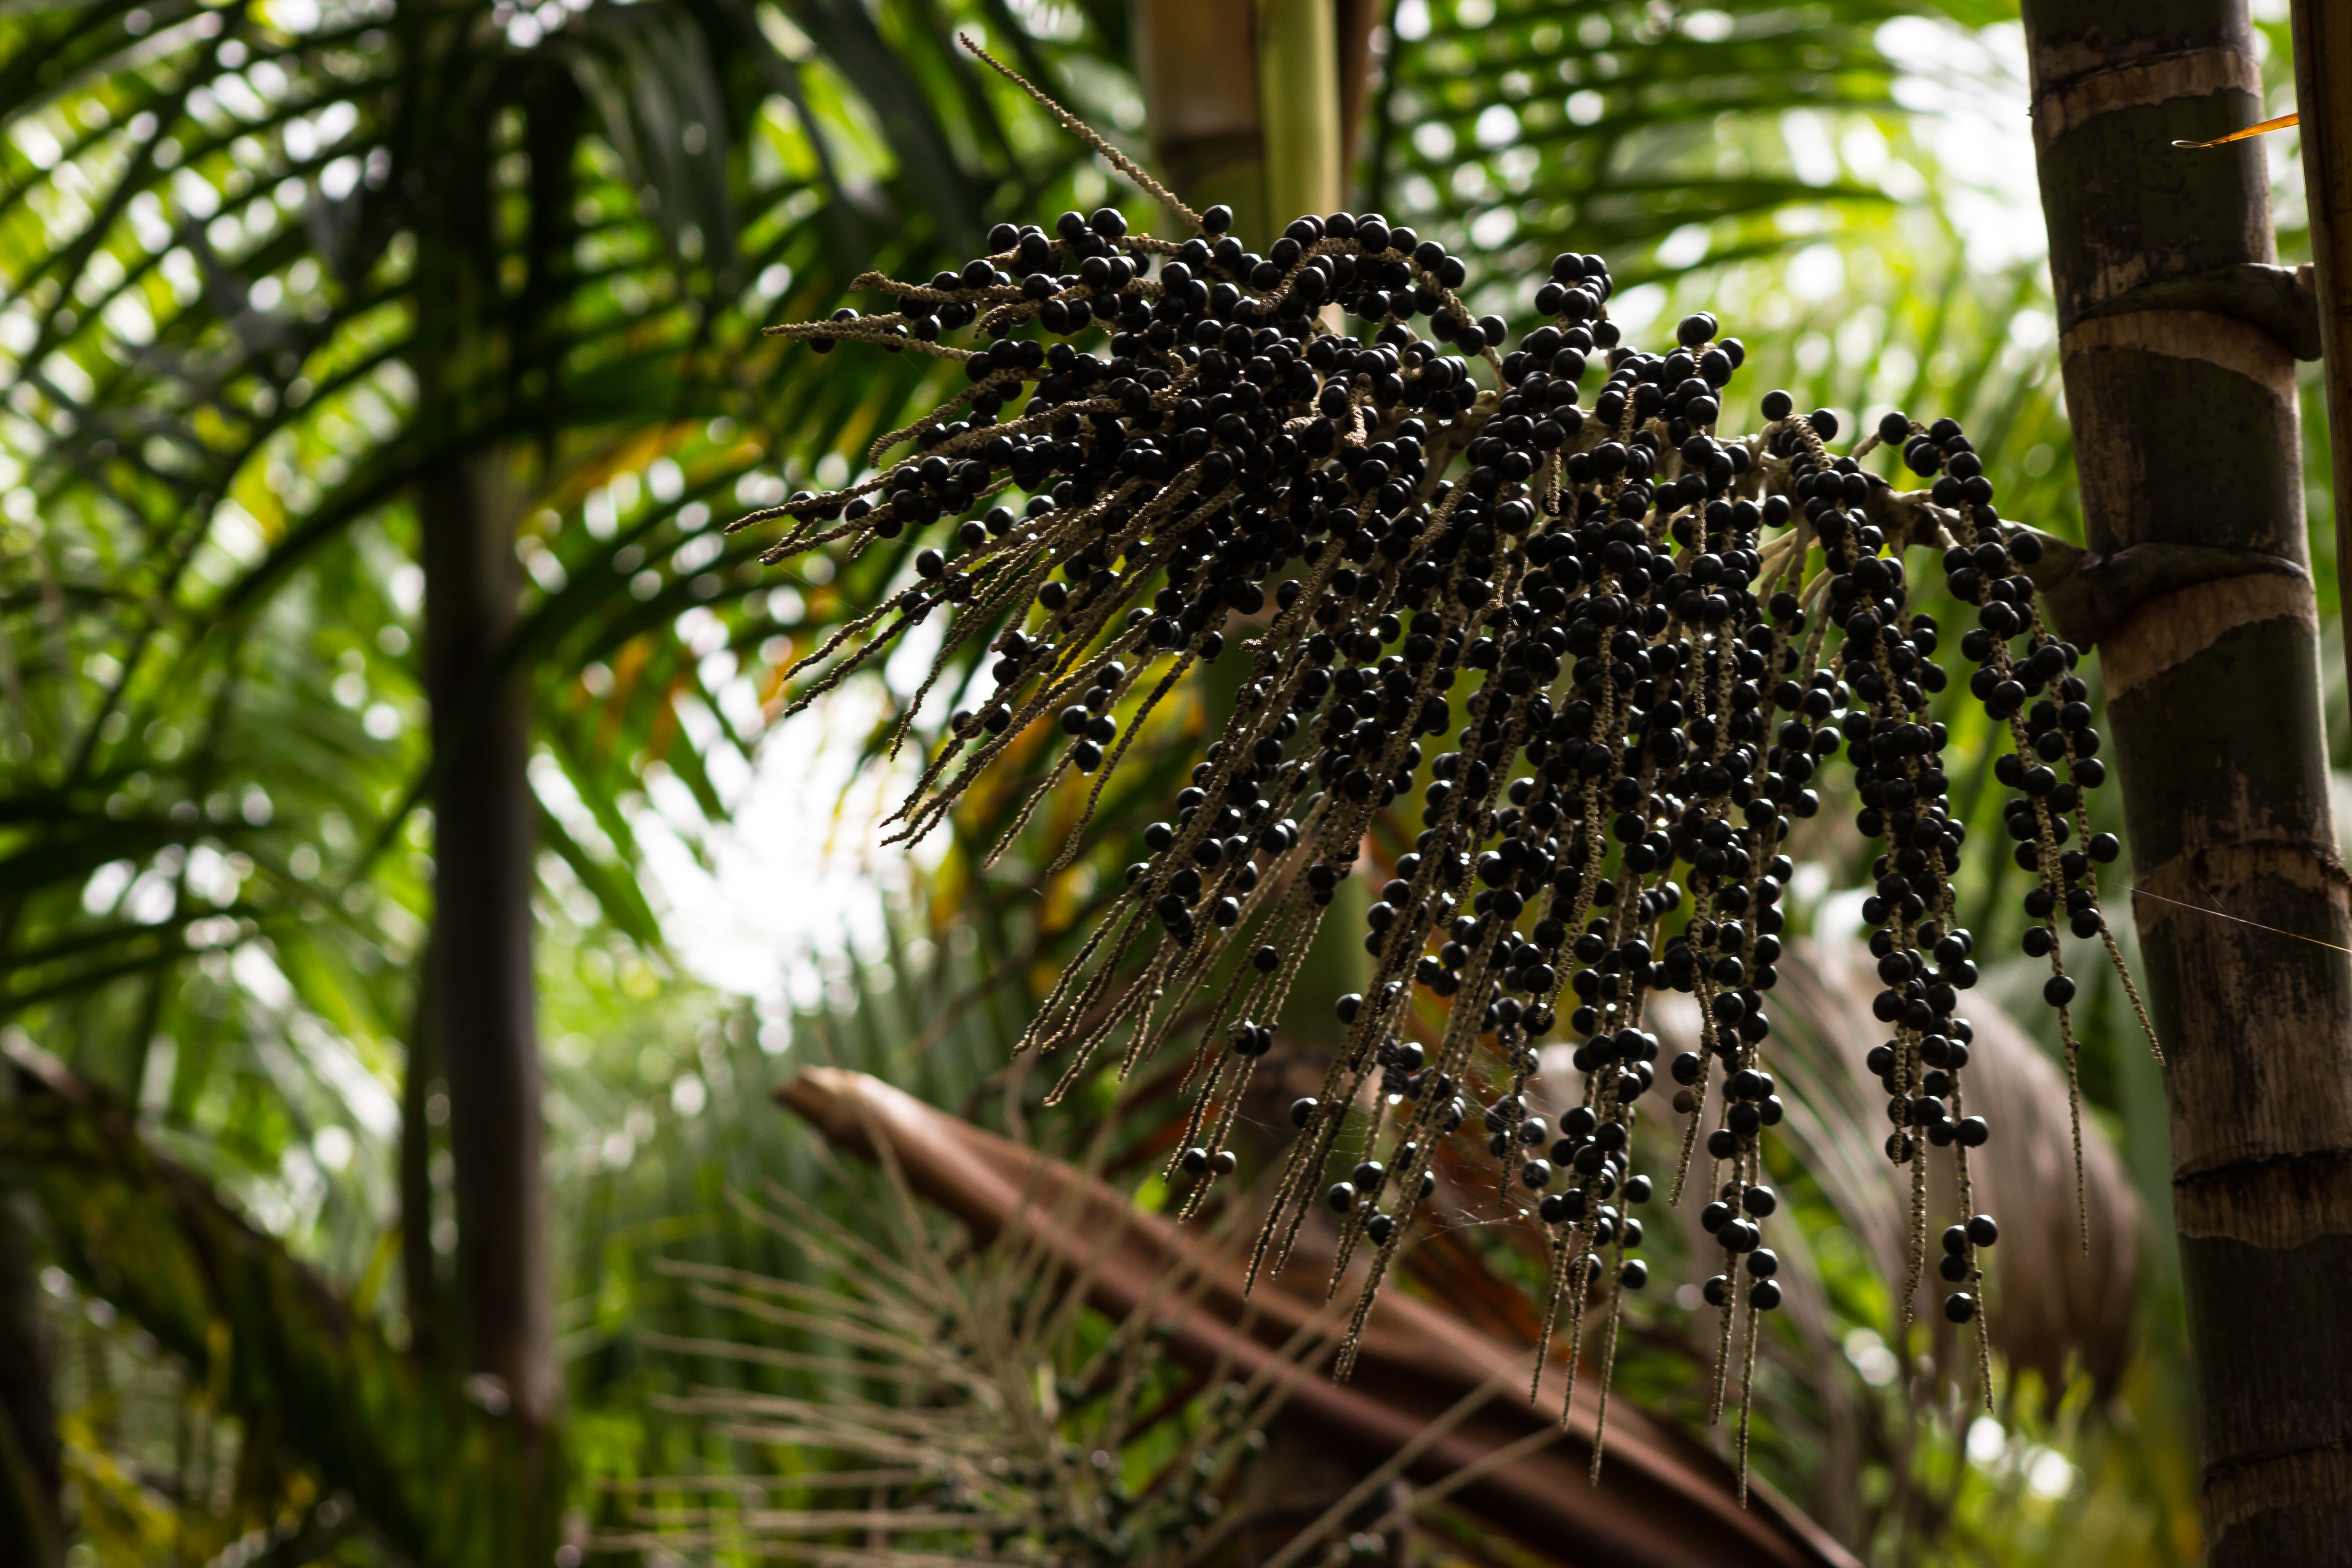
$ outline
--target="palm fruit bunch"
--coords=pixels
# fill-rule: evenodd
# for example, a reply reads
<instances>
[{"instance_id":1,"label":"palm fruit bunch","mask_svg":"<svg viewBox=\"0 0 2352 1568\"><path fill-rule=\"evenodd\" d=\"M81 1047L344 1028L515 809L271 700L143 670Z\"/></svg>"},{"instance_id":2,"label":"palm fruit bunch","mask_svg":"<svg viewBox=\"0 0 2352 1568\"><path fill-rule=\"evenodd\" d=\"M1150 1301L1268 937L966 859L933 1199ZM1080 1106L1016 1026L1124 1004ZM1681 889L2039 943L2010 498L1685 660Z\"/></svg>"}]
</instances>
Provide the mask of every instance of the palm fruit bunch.
<instances>
[{"instance_id":1,"label":"palm fruit bunch","mask_svg":"<svg viewBox=\"0 0 2352 1568\"><path fill-rule=\"evenodd\" d=\"M2088 830L2083 798L2103 774L2074 649L2044 626L2028 577L2040 538L2004 521L1966 434L1894 413L1841 454L1839 420L1769 392L1751 434L1726 426L1744 347L1702 311L1645 351L1611 321L1612 272L1601 257L1562 253L1531 289L1531 331L1464 308L1464 260L1377 213L1299 216L1260 253L1213 207L1178 241L1136 233L1109 207L991 234L987 253L920 283L859 278L896 309L772 329L821 353L851 342L958 360L968 384L915 424L876 443L873 477L745 518L786 525L769 558L920 538L907 584L802 663L803 705L937 611L950 615L938 665L984 641L995 685L947 720L898 822L917 838L1027 735L1058 736L1055 758L1003 837L1073 773L1101 785L1188 672L1236 658L1231 710L1127 869L1124 889L1040 1006L1024 1048L1066 1054L1065 1089L1108 1047L1128 1073L1201 1017L1189 1131L1168 1170L1192 1207L1238 1163L1226 1144L1304 955L1382 812L1415 833L1363 916L1370 984L1330 1000L1346 1034L1318 1092L1302 1100L1252 1268L1280 1267L1316 1206L1337 1214L1335 1284L1360 1248L1372 1255L1339 1372L1449 1137L1477 1121L1507 1197L1549 1232L1554 1264L1547 1315L1579 1334L1588 1303L1644 1284L1632 1132L1645 1112L1684 1119L1673 1200L1702 1160L1706 1225L1724 1255L1704 1294L1722 1315L1717 1410L1734 1344L1781 1300L1759 1144L1783 1115L1769 1061L1793 822L1817 814L1817 773L1843 752L1859 784L1858 832L1884 845L1868 905L1886 1036L1867 1056L1888 1097L1886 1153L1913 1186L1913 1286L1926 1266L1926 1162L1947 1150L1969 1209L1968 1160L1993 1133L1965 1104L1974 941L1956 921L1952 878L1964 841L1930 699L1948 683L1946 630L1913 607L1906 547L1940 549L1946 584L1977 621L1956 640L1969 690L2012 741L1995 771L2017 794L2008 816L2063 1030L2070 994L2054 927L2105 936L2094 872L2118 847ZM1945 1315L1982 1328L1980 1254L1999 1230L1982 1215L1944 1237ZM1696 998L1706 1047L1663 1063L1644 1007L1668 990ZM1549 1037L1573 1044L1574 1106L1549 1126L1528 1095ZM1902 490L1862 461L1885 444L1928 487Z\"/></svg>"}]
</instances>

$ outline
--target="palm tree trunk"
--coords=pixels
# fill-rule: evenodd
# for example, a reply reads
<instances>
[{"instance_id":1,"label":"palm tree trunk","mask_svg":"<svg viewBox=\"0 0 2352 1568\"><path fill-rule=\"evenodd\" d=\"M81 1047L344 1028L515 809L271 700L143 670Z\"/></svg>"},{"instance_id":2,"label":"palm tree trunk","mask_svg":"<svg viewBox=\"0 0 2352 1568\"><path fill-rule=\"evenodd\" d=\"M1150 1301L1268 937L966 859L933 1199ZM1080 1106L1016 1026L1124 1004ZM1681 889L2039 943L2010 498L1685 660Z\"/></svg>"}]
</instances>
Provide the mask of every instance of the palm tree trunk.
<instances>
[{"instance_id":1,"label":"palm tree trunk","mask_svg":"<svg viewBox=\"0 0 2352 1568\"><path fill-rule=\"evenodd\" d=\"M1338 26L1332 0L1257 0L1255 41L1264 145L1263 174L1269 226L1250 240L1255 247L1271 245L1281 226L1302 214L1328 215L1343 198L1342 91Z\"/></svg>"},{"instance_id":2,"label":"palm tree trunk","mask_svg":"<svg viewBox=\"0 0 2352 1568\"><path fill-rule=\"evenodd\" d=\"M30 1568L51 1568L62 1562L65 1545L60 1515L60 1454L51 1388L50 1342L43 1316L32 1238L26 1222L29 1202L12 1187L0 1188L0 1561ZM11 1098L10 1068L0 1063L0 1101Z\"/></svg>"},{"instance_id":3,"label":"palm tree trunk","mask_svg":"<svg viewBox=\"0 0 2352 1568\"><path fill-rule=\"evenodd\" d=\"M1263 129L1257 73L1234 65L1254 56L1255 19L1252 0L1136 0L1135 29L1156 170L1176 194L1200 211L1220 202L1234 209L1237 231L1255 241L1264 226Z\"/></svg>"},{"instance_id":4,"label":"palm tree trunk","mask_svg":"<svg viewBox=\"0 0 2352 1568\"><path fill-rule=\"evenodd\" d=\"M541 1074L536 1038L532 915L534 812L529 778L530 712L520 673L501 667L502 646L516 623L516 563L503 449L441 460L418 485L426 582L426 664L435 743L435 921L422 1002L431 1014L421 1026L446 1089L457 1245L451 1312L432 1321L428 1347L444 1367L466 1372L466 1397L511 1424L502 1457L514 1466L511 1487L499 1489L478 1562L545 1562L553 1549L562 1481L542 1154Z\"/></svg>"},{"instance_id":5,"label":"palm tree trunk","mask_svg":"<svg viewBox=\"0 0 2352 1568\"><path fill-rule=\"evenodd\" d=\"M2352 887L2336 856L2319 698L2316 614L2302 510L2294 380L2287 347L2245 318L2211 310L2133 309L2126 295L2145 283L2274 259L2263 159L2252 142L2196 153L2174 151L2174 139L2209 139L2262 118L2259 60L2242 0L2026 0L2036 144L2090 550L2101 556L2151 543L2276 556L2290 569L2199 584L2141 604L2104 640L2102 667L2138 884L2155 897L2135 899L2151 1003L2166 1047L2175 1199L2199 1415L2203 1513L2212 1564L2352 1563L2352 1326L2335 1283L2352 1275Z\"/></svg>"},{"instance_id":6,"label":"palm tree trunk","mask_svg":"<svg viewBox=\"0 0 2352 1568\"><path fill-rule=\"evenodd\" d=\"M1179 195L1199 208L1223 202L1236 213L1234 231L1255 248L1269 245L1290 219L1306 213L1329 214L1344 200L1351 169L1353 142L1368 96L1370 35L1381 0L1137 0L1135 27L1157 168Z\"/></svg>"},{"instance_id":7,"label":"palm tree trunk","mask_svg":"<svg viewBox=\"0 0 2352 1568\"><path fill-rule=\"evenodd\" d=\"M479 1562L546 1563L554 1550L562 1481L542 1157L541 1073L536 1037L533 938L535 808L528 773L531 730L526 685L509 645L519 621L517 447L496 440L467 446L453 432L495 430L514 418L519 343L501 300L499 194L492 185L493 129L467 112L464 81L473 67L462 34L443 33L425 47L443 66L426 80L444 99L420 107L420 124L433 127L408 177L419 197L418 382L425 405L442 417L415 485L425 585L425 662L434 752L435 915L420 1001L421 1062L446 1083L457 1242L449 1311L432 1323L432 1350L477 1405L510 1423L502 1459L516 1466L485 1529ZM419 1150L429 1132L411 1127Z\"/></svg>"},{"instance_id":8,"label":"palm tree trunk","mask_svg":"<svg viewBox=\"0 0 2352 1568\"><path fill-rule=\"evenodd\" d=\"M465 1322L455 1327L473 1371L497 1377L524 1426L542 1426L555 1404L548 1257L541 1170L541 1122L532 959L533 811L528 777L529 711L520 679L497 663L516 618L516 561L501 468L505 453L446 460L422 484L429 675L438 777L435 804L436 917L426 996L435 1012L430 1026L448 1088L458 1238L457 1276Z\"/></svg>"},{"instance_id":9,"label":"palm tree trunk","mask_svg":"<svg viewBox=\"0 0 2352 1568\"><path fill-rule=\"evenodd\" d=\"M2338 531L2352 525L2352 7L2322 0L2292 0L2291 16L2301 149L2318 300L2327 416L2333 457L2333 514ZM2352 603L2352 552L2337 551L2339 603Z\"/></svg>"}]
</instances>

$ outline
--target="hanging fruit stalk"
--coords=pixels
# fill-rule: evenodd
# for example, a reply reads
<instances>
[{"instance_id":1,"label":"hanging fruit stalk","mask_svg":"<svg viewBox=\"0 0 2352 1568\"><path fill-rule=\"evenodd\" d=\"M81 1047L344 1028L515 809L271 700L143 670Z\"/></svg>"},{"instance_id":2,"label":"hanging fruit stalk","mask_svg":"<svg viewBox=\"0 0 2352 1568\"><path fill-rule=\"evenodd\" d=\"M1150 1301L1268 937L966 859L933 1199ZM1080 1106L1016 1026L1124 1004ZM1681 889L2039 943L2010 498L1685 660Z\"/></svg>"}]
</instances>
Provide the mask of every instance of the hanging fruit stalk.
<instances>
[{"instance_id":1,"label":"hanging fruit stalk","mask_svg":"<svg viewBox=\"0 0 2352 1568\"><path fill-rule=\"evenodd\" d=\"M1716 1412L1738 1394L1742 1455L1759 1319L1780 1303L1760 1140L1782 1117L1767 1056L1792 820L1816 813L1815 775L1842 751L1853 759L1862 836L1883 844L1867 904L1886 1038L1868 1058L1888 1097L1887 1156L1910 1191L1912 1294L1930 1260L1925 1186L1932 1150L1953 1161L1966 1213L1969 1157L1993 1132L1966 1104L1974 939L1957 923L1952 879L1963 843L1929 700L1957 667L2008 744L1997 763L2047 1001L2074 1060L2063 933L2113 949L2095 879L2120 847L2089 829L2084 795L2105 778L2076 649L2043 625L2029 578L2042 542L1999 516L1990 479L1958 424L1889 416L1842 454L1838 418L1769 392L1754 434L1731 435L1723 411L1745 349L1700 311L1657 353L1622 340L1601 257L1563 253L1533 289L1533 331L1463 308L1464 261L1377 213L1299 216L1261 254L1248 249L1222 205L1198 215L1149 185L1195 233L1180 242L1131 232L1116 208L992 231L987 254L920 284L862 276L895 310L771 329L824 353L846 342L957 360L971 384L873 452L915 449L868 481L742 519L788 525L769 557L923 538L912 583L803 661L804 707L938 610L952 616L937 667L982 639L996 653L993 694L949 718L896 824L916 840L1032 730L1059 728L1064 747L996 845L1001 855L1051 790L1101 785L1176 683L1222 658L1245 661L1233 711L1127 872L1125 890L1041 1005L1022 1048L1062 1058L1059 1099L1108 1050L1129 1074L1199 1018L1190 1125L1166 1172L1187 1215L1229 1173L1235 1119L1313 937L1358 864L1373 814L1420 805L1421 833L1362 918L1372 982L1330 1002L1344 1034L1320 1089L1292 1108L1298 1130L1251 1268L1279 1270L1315 1206L1338 1215L1337 1290L1359 1247L1371 1254L1339 1368L1432 1182L1437 1145L1479 1118L1507 1199L1550 1238L1549 1318L1578 1343L1596 1300L1604 1369L1622 1291L1645 1283L1632 1139L1662 1071L1644 1008L1666 990L1693 994L1709 1024L1705 1048L1665 1064L1685 1124L1674 1196L1695 1171L1725 1263L1704 1289L1719 1314ZM1982 1264L1999 1226L1979 1214L1941 1239L1946 1317L1983 1332ZM1575 1038L1580 1100L1555 1128L1528 1110L1539 1040L1563 1027ZM1906 549L1939 550L1946 585L1977 623L1954 639L1913 606ZM1408 1038L1414 988L1451 1004L1433 1045ZM1927 487L1903 491L1864 462L1883 446ZM1367 335L1330 331L1334 304ZM1107 354L1069 342L1103 330Z\"/></svg>"}]
</instances>

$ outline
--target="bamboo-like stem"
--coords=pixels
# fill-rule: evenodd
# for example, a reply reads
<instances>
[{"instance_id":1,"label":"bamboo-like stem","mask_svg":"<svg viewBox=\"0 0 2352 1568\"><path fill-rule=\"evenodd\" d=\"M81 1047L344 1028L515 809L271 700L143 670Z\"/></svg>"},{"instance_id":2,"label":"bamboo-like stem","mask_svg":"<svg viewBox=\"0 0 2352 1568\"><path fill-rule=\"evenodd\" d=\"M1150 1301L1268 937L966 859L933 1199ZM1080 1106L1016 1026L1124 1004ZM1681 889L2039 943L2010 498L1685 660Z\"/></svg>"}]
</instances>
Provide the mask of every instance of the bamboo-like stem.
<instances>
[{"instance_id":1,"label":"bamboo-like stem","mask_svg":"<svg viewBox=\"0 0 2352 1568\"><path fill-rule=\"evenodd\" d=\"M1341 91L1334 17L1329 0L1257 0L1256 48L1268 231L1262 242L1271 242L1274 227L1303 214L1323 215L1334 211L1342 202Z\"/></svg>"}]
</instances>

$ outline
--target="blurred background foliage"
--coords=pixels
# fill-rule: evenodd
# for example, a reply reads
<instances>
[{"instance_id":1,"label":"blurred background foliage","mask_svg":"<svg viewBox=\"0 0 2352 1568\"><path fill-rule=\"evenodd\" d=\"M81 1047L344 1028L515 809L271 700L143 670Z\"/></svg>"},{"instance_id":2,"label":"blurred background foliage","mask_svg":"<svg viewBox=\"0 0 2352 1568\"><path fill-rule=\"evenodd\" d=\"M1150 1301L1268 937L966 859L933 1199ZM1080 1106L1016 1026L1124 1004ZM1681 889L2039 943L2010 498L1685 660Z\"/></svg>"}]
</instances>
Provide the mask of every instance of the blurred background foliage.
<instances>
[{"instance_id":1,"label":"blurred background foliage","mask_svg":"<svg viewBox=\"0 0 2352 1568\"><path fill-rule=\"evenodd\" d=\"M951 33L971 28L1118 141L1148 145L1125 0L550 0L537 6L394 0L89 1L0 15L0 1028L135 1111L140 1133L340 1291L395 1352L406 1342L399 1176L404 1101L423 1110L436 1255L453 1250L441 1087L404 1082L432 879L415 478L427 463L492 442L509 458L522 616L501 657L530 679L540 843L538 972L574 1534L628 1525L629 1479L771 1464L663 1403L698 1384L793 1387L795 1373L657 1348L740 1331L656 1265L675 1258L788 1278L823 1267L727 1205L771 1180L845 1211L874 1195L822 1162L769 1091L801 1064L862 1067L972 1119L1071 1153L1092 1117L1037 1117L1038 1085L1004 1064L1025 1008L1166 781L1129 769L1078 866L1039 875L1080 802L1062 799L992 872L988 802L913 857L869 849L880 742L920 669L897 660L771 731L781 668L905 573L913 548L766 570L731 517L862 468L866 445L949 384L937 361L846 352L821 363L758 328L832 310L867 265L911 277L971 253L987 223L1121 200L1139 225L1158 217L1010 88L958 59ZM2011 8L1994 0L1672 3L1403 0L1383 12L1356 176L1359 202L1466 243L1486 263L1473 306L1521 314L1523 283L1559 247L1609 254L1629 335L1704 303L1751 346L1744 384L1871 418L1886 405L1963 419L2022 519L2080 538ZM1888 1334L1890 1289L1829 1194L1796 1179L1836 1352L1817 1363L1794 1342L1763 1387L1762 1471L1873 1561L2192 1563L2198 1555L2160 1081L2103 971L2075 1009L2090 1115L2115 1142L2149 1215L2129 1363L2114 1386L2005 1375L1993 1419L1914 1379ZM19 1203L51 1337L76 1563L399 1561L402 1548L325 1478L301 1431L240 1407L219 1366L130 1310L50 1215ZM499 395L453 404L419 390L435 203L408 138L438 28L470 66L442 88L487 125L499 197ZM1634 1315L1623 1386L1654 1410L1690 1414L1694 1371L1671 1267ZM1851 940L1863 851L1823 834L1799 883L1795 929ZM1080 1097L1121 1122L1108 1168L1144 1185L1171 1086ZM1984 950L2014 951L1998 856L1962 879ZM2339 639L2327 489L2307 487L2322 610ZM2272 138L2283 253L2305 247L2291 138ZM1503 1239L1468 1229L1461 1268L1526 1270ZM1817 1441L1829 1386L1860 1415L1851 1451ZM2264 16L2270 77L2289 88L2284 19ZM1990 994L2032 981L2023 964L1989 967Z\"/></svg>"}]
</instances>

